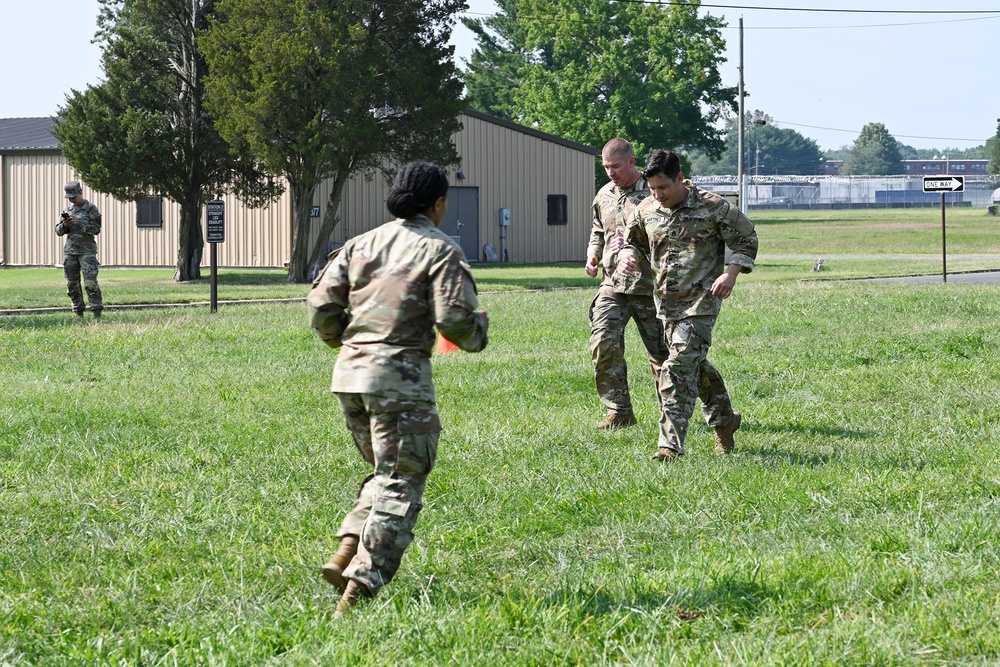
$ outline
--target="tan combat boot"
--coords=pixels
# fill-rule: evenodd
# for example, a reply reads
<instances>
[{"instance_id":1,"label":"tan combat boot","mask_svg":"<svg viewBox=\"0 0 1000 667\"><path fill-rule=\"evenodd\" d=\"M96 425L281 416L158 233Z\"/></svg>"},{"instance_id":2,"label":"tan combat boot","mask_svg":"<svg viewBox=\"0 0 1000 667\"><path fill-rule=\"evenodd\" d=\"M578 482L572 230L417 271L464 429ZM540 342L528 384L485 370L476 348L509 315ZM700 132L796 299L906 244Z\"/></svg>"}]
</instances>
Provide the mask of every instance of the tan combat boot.
<instances>
[{"instance_id":1,"label":"tan combat boot","mask_svg":"<svg viewBox=\"0 0 1000 667\"><path fill-rule=\"evenodd\" d=\"M357 552L359 540L356 535L346 535L341 538L338 550L322 568L322 574L325 580L335 587L340 594L344 594L348 586L348 581L343 575L344 570L346 569Z\"/></svg>"},{"instance_id":2,"label":"tan combat boot","mask_svg":"<svg viewBox=\"0 0 1000 667\"><path fill-rule=\"evenodd\" d=\"M345 591L341 599L338 603L335 611L333 615L334 618L341 618L346 612L357 604L362 599L368 599L374 597L367 587L353 580L349 580Z\"/></svg>"},{"instance_id":3,"label":"tan combat boot","mask_svg":"<svg viewBox=\"0 0 1000 667\"><path fill-rule=\"evenodd\" d=\"M671 461L679 459L680 453L675 450L668 447L659 447L657 453L652 456L653 460L664 462L665 461Z\"/></svg>"},{"instance_id":4,"label":"tan combat boot","mask_svg":"<svg viewBox=\"0 0 1000 667\"><path fill-rule=\"evenodd\" d=\"M596 429L617 429L635 425L637 421L633 413L622 413L613 411L609 411L604 420L596 424Z\"/></svg>"},{"instance_id":5,"label":"tan combat boot","mask_svg":"<svg viewBox=\"0 0 1000 667\"><path fill-rule=\"evenodd\" d=\"M727 454L732 452L735 446L734 435L741 425L741 414L735 411L732 417L727 423L715 428L715 450Z\"/></svg>"}]
</instances>

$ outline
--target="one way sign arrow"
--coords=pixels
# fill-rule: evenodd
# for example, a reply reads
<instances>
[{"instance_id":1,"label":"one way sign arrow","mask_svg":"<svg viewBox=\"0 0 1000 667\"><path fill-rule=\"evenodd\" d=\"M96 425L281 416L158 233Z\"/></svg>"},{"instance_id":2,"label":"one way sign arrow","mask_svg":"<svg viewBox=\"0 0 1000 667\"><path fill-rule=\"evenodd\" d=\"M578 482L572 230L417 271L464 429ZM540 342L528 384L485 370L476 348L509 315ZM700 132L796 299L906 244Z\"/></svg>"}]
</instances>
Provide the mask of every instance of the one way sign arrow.
<instances>
[{"instance_id":1,"label":"one way sign arrow","mask_svg":"<svg viewBox=\"0 0 1000 667\"><path fill-rule=\"evenodd\" d=\"M923 176L923 192L964 192L964 176Z\"/></svg>"}]
</instances>

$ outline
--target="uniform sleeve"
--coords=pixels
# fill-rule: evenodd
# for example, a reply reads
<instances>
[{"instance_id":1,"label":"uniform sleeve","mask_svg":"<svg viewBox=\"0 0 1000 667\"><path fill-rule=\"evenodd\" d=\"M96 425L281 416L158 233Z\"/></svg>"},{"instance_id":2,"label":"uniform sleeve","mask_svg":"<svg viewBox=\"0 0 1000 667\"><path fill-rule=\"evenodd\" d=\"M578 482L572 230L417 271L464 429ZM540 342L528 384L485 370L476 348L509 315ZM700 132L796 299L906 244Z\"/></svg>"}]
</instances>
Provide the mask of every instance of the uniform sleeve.
<instances>
[{"instance_id":1,"label":"uniform sleeve","mask_svg":"<svg viewBox=\"0 0 1000 667\"><path fill-rule=\"evenodd\" d=\"M649 261L650 249L649 243L644 224L640 207L636 207L627 220L624 235L625 244L619 253L619 261L624 259L629 256L632 256L639 260L645 259Z\"/></svg>"},{"instance_id":2,"label":"uniform sleeve","mask_svg":"<svg viewBox=\"0 0 1000 667\"><path fill-rule=\"evenodd\" d=\"M587 257L594 255L601 259L603 254L605 243L605 233L603 221L600 214L600 210L596 198L592 207L592 221L591 232L587 252Z\"/></svg>"},{"instance_id":3,"label":"uniform sleeve","mask_svg":"<svg viewBox=\"0 0 1000 667\"><path fill-rule=\"evenodd\" d=\"M324 343L333 348L341 347L344 332L351 320L350 315L347 311L350 286L348 274L349 254L346 250L336 254L328 263L324 270L316 280L307 298L307 303L310 310L310 325Z\"/></svg>"},{"instance_id":4,"label":"uniform sleeve","mask_svg":"<svg viewBox=\"0 0 1000 667\"><path fill-rule=\"evenodd\" d=\"M730 265L735 264L741 267L741 273L748 273L752 272L758 249L758 240L753 223L738 208L727 203L727 208L720 222L720 232L723 239L732 252Z\"/></svg>"},{"instance_id":5,"label":"uniform sleeve","mask_svg":"<svg viewBox=\"0 0 1000 667\"><path fill-rule=\"evenodd\" d=\"M475 283L470 268L460 251L451 248L435 263L430 273L430 286L436 325L442 336L456 345L461 349L470 352L479 352L486 348L488 341L488 321L484 315L475 311L478 306L478 297Z\"/></svg>"},{"instance_id":6,"label":"uniform sleeve","mask_svg":"<svg viewBox=\"0 0 1000 667\"><path fill-rule=\"evenodd\" d=\"M60 219L55 226L55 232L57 236L63 236L69 233L70 229L70 226L65 224L61 216ZM69 211L65 208L62 213L68 213Z\"/></svg>"},{"instance_id":7,"label":"uniform sleeve","mask_svg":"<svg viewBox=\"0 0 1000 667\"><path fill-rule=\"evenodd\" d=\"M92 204L88 207L86 219L81 222L80 229L83 233L93 236L99 235L101 231L102 220L102 216L98 208Z\"/></svg>"}]
</instances>

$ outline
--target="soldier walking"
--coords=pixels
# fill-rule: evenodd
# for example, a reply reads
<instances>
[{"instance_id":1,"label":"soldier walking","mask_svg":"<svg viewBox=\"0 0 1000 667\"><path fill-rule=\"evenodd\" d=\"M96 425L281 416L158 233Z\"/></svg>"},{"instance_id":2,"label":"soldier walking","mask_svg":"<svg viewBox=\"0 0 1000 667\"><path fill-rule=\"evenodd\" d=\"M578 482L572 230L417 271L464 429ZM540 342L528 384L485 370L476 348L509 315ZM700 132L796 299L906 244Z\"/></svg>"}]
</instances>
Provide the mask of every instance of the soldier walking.
<instances>
[{"instance_id":1,"label":"soldier walking","mask_svg":"<svg viewBox=\"0 0 1000 667\"><path fill-rule=\"evenodd\" d=\"M64 187L65 198L70 201L70 205L63 210L60 220L54 228L57 235L66 237L63 250L63 268L67 286L67 293L71 300L74 313L82 318L86 307L83 296L84 288L95 320L100 318L103 308L102 293L97 279L99 267L96 242L94 237L100 233L102 220L101 213L95 205L83 198L80 181L69 181ZM83 279L83 289L81 289L81 272Z\"/></svg>"},{"instance_id":2,"label":"soldier walking","mask_svg":"<svg viewBox=\"0 0 1000 667\"><path fill-rule=\"evenodd\" d=\"M312 327L326 344L340 350L333 374L332 391L336 393L356 446L373 471L364 479L353 509L345 516L338 534L340 546L321 573L342 594L334 617L339 617L362 598L372 597L395 576L405 549L411 542L429 472L434 466L441 427L436 405L430 358L435 341L435 326L442 336L464 350L477 353L488 345L488 316L478 309L477 289L460 246L438 229L447 212L447 176L437 165L417 161L401 167L387 198L387 208L396 219L348 241L322 272L308 296Z\"/></svg>"},{"instance_id":3,"label":"soldier walking","mask_svg":"<svg viewBox=\"0 0 1000 667\"><path fill-rule=\"evenodd\" d=\"M715 432L716 450L729 454L734 448L734 434L741 424L741 415L733 410L722 376L707 360L713 329L724 299L731 295L739 274L752 272L758 248L758 240L752 221L721 197L701 189L683 178L678 157L671 151L657 150L650 155L644 172L652 195L638 205L628 223L619 269L625 275L635 274L642 258L651 262L654 275L654 296L669 348L658 385L662 412L656 459L669 460L685 454L684 443L697 398L701 398L706 419ZM728 267L724 267L726 246L732 251Z\"/></svg>"},{"instance_id":4,"label":"soldier walking","mask_svg":"<svg viewBox=\"0 0 1000 667\"><path fill-rule=\"evenodd\" d=\"M636 206L649 195L646 182L636 165L631 145L625 139L613 138L602 149L602 162L610 181L600 189L594 199L592 227L585 270L590 277L596 277L599 261L603 266L603 280L589 310L591 333L589 345L595 369L596 388L602 404L607 410L606 417L595 426L600 429L622 428L636 424L629 388L625 355L625 329L630 319L634 319L648 356L655 382L668 352L664 344L662 324L657 317L652 292L653 285L649 263L640 256L637 261L637 270L631 273L616 273L619 252L624 242L625 224Z\"/></svg>"}]
</instances>

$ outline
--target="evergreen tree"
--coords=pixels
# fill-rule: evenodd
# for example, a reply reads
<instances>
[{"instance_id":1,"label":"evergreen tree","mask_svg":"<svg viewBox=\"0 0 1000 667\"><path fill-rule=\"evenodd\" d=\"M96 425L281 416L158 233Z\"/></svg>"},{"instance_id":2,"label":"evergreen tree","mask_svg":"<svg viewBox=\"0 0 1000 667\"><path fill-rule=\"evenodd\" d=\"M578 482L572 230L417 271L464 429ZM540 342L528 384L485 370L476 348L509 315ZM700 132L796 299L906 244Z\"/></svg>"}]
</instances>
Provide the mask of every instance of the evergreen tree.
<instances>
[{"instance_id":1,"label":"evergreen tree","mask_svg":"<svg viewBox=\"0 0 1000 667\"><path fill-rule=\"evenodd\" d=\"M293 244L288 273L289 282L307 282L323 267L345 185L352 174L379 171L390 177L402 163L419 158L448 166L459 161L450 136L460 128L458 116L465 105L461 98L462 86L453 62L453 48L448 44L455 14L465 8L464 0L218 0L218 17L201 43L211 70L207 83L209 108L218 113L220 134L236 146L257 156L269 173L286 178L294 209ZM318 235L310 242L312 197L320 184L330 177L333 183Z\"/></svg>"},{"instance_id":2,"label":"evergreen tree","mask_svg":"<svg viewBox=\"0 0 1000 667\"><path fill-rule=\"evenodd\" d=\"M202 248L201 205L221 192L236 190L250 205L261 205L280 191L257 170L253 158L237 155L217 133L214 120L202 107L206 67L196 48L196 41L205 31L216 2L210 0L101 0L97 39L102 45L102 63L106 80L81 92L74 90L58 113L53 131L68 162L90 186L124 201L158 193L180 205L180 229L175 281L199 279Z\"/></svg>"}]
</instances>

